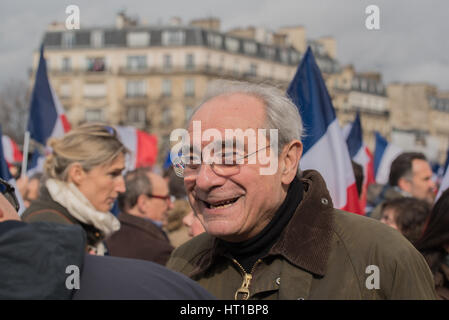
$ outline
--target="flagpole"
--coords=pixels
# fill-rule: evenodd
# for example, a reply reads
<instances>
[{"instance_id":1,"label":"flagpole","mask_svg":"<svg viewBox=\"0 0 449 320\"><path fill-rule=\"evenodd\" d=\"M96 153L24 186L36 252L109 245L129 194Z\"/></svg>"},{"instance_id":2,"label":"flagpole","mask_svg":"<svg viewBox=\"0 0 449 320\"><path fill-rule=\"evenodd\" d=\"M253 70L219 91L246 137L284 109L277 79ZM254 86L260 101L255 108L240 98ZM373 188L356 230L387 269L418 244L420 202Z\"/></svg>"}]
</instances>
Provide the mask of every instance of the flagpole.
<instances>
[{"instance_id":1,"label":"flagpole","mask_svg":"<svg viewBox=\"0 0 449 320\"><path fill-rule=\"evenodd\" d=\"M21 178L24 178L26 175L28 158L29 148L30 133L31 132L27 131L25 133L24 139L23 156L21 172Z\"/></svg>"}]
</instances>

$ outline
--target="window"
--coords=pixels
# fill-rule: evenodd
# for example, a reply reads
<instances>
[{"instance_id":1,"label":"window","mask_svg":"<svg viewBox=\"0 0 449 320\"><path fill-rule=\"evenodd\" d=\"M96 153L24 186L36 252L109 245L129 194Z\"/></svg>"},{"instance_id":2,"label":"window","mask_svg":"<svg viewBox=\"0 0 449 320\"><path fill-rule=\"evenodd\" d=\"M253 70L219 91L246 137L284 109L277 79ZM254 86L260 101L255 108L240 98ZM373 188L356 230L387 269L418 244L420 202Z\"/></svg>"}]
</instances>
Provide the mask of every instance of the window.
<instances>
[{"instance_id":1,"label":"window","mask_svg":"<svg viewBox=\"0 0 449 320\"><path fill-rule=\"evenodd\" d=\"M361 79L361 89L362 91L366 91L367 89L367 80L365 79Z\"/></svg>"},{"instance_id":2,"label":"window","mask_svg":"<svg viewBox=\"0 0 449 320\"><path fill-rule=\"evenodd\" d=\"M251 63L250 65L249 74L251 76L256 76L257 74L257 65L255 63Z\"/></svg>"},{"instance_id":3,"label":"window","mask_svg":"<svg viewBox=\"0 0 449 320\"><path fill-rule=\"evenodd\" d=\"M237 59L235 59L233 67L233 72L234 76L238 76L239 74L239 60Z\"/></svg>"},{"instance_id":4,"label":"window","mask_svg":"<svg viewBox=\"0 0 449 320\"><path fill-rule=\"evenodd\" d=\"M150 39L150 34L147 32L131 32L127 34L127 45L130 47L144 47L149 45Z\"/></svg>"},{"instance_id":5,"label":"window","mask_svg":"<svg viewBox=\"0 0 449 320\"><path fill-rule=\"evenodd\" d=\"M185 82L185 96L194 96L195 94L195 84L194 79L186 79Z\"/></svg>"},{"instance_id":6,"label":"window","mask_svg":"<svg viewBox=\"0 0 449 320\"><path fill-rule=\"evenodd\" d=\"M184 45L185 35L184 31L175 31L169 30L171 31L166 31L162 32L162 44L165 45Z\"/></svg>"},{"instance_id":7,"label":"window","mask_svg":"<svg viewBox=\"0 0 449 320\"><path fill-rule=\"evenodd\" d=\"M186 57L186 64L185 68L188 70L193 70L195 66L194 57L194 55L192 54L187 54Z\"/></svg>"},{"instance_id":8,"label":"window","mask_svg":"<svg viewBox=\"0 0 449 320\"><path fill-rule=\"evenodd\" d=\"M167 54L166 53L163 57L163 69L166 70L171 70L172 66L172 62L171 55Z\"/></svg>"},{"instance_id":9,"label":"window","mask_svg":"<svg viewBox=\"0 0 449 320\"><path fill-rule=\"evenodd\" d=\"M222 41L222 37L220 35L209 33L207 37L208 39L208 44L212 47L217 49L221 49L223 40Z\"/></svg>"},{"instance_id":10,"label":"window","mask_svg":"<svg viewBox=\"0 0 449 320\"><path fill-rule=\"evenodd\" d=\"M106 87L104 83L85 83L83 87L83 96L87 98L101 98L106 96Z\"/></svg>"},{"instance_id":11,"label":"window","mask_svg":"<svg viewBox=\"0 0 449 320\"><path fill-rule=\"evenodd\" d=\"M274 60L276 53L276 49L273 47L268 46L264 46L263 49L264 56L268 59L273 60Z\"/></svg>"},{"instance_id":12,"label":"window","mask_svg":"<svg viewBox=\"0 0 449 320\"><path fill-rule=\"evenodd\" d=\"M127 69L132 70L143 70L147 68L147 57L145 56L128 56L127 59Z\"/></svg>"},{"instance_id":13,"label":"window","mask_svg":"<svg viewBox=\"0 0 449 320\"><path fill-rule=\"evenodd\" d=\"M65 72L71 71L71 59L68 57L64 57L62 60L62 64L61 69L64 73Z\"/></svg>"},{"instance_id":14,"label":"window","mask_svg":"<svg viewBox=\"0 0 449 320\"><path fill-rule=\"evenodd\" d=\"M103 121L103 110L101 109L86 109L85 112L85 120L88 122L99 122Z\"/></svg>"},{"instance_id":15,"label":"window","mask_svg":"<svg viewBox=\"0 0 449 320\"><path fill-rule=\"evenodd\" d=\"M168 79L164 79L162 83L162 94L164 97L168 97L171 96L171 80Z\"/></svg>"},{"instance_id":16,"label":"window","mask_svg":"<svg viewBox=\"0 0 449 320\"><path fill-rule=\"evenodd\" d=\"M286 63L288 63L288 52L285 50L281 50L280 52L280 56L281 62Z\"/></svg>"},{"instance_id":17,"label":"window","mask_svg":"<svg viewBox=\"0 0 449 320\"><path fill-rule=\"evenodd\" d=\"M66 32L62 34L62 47L65 48L72 48L75 44L75 33L71 32Z\"/></svg>"},{"instance_id":18,"label":"window","mask_svg":"<svg viewBox=\"0 0 449 320\"><path fill-rule=\"evenodd\" d=\"M227 37L225 40L225 43L226 49L232 52L237 52L239 49L239 41L236 39Z\"/></svg>"},{"instance_id":19,"label":"window","mask_svg":"<svg viewBox=\"0 0 449 320\"><path fill-rule=\"evenodd\" d=\"M244 44L244 52L248 54L252 54L253 55L257 53L257 47L256 43L247 41L245 41Z\"/></svg>"},{"instance_id":20,"label":"window","mask_svg":"<svg viewBox=\"0 0 449 320\"><path fill-rule=\"evenodd\" d=\"M294 64L299 64L299 63L301 60L301 54L298 52L291 50L293 51L290 51L291 62Z\"/></svg>"},{"instance_id":21,"label":"window","mask_svg":"<svg viewBox=\"0 0 449 320\"><path fill-rule=\"evenodd\" d=\"M165 107L162 113L162 119L161 124L165 126L171 125L172 121L171 110L167 107Z\"/></svg>"},{"instance_id":22,"label":"window","mask_svg":"<svg viewBox=\"0 0 449 320\"><path fill-rule=\"evenodd\" d=\"M146 95L145 81L143 80L134 80L130 81L127 81L126 94L127 97L142 97Z\"/></svg>"},{"instance_id":23,"label":"window","mask_svg":"<svg viewBox=\"0 0 449 320\"><path fill-rule=\"evenodd\" d=\"M185 109L185 120L188 121L191 117L193 115L194 107L190 106L186 106Z\"/></svg>"},{"instance_id":24,"label":"window","mask_svg":"<svg viewBox=\"0 0 449 320\"><path fill-rule=\"evenodd\" d=\"M105 71L105 59L102 57L90 57L86 59L86 69L87 71L96 72L100 72Z\"/></svg>"},{"instance_id":25,"label":"window","mask_svg":"<svg viewBox=\"0 0 449 320\"><path fill-rule=\"evenodd\" d=\"M94 48L98 48L103 47L104 43L104 35L102 31L98 30L91 32L91 44Z\"/></svg>"},{"instance_id":26,"label":"window","mask_svg":"<svg viewBox=\"0 0 449 320\"><path fill-rule=\"evenodd\" d=\"M142 124L146 123L146 110L144 106L132 106L128 108L127 113L127 122L132 123L138 123Z\"/></svg>"},{"instance_id":27,"label":"window","mask_svg":"<svg viewBox=\"0 0 449 320\"><path fill-rule=\"evenodd\" d=\"M64 98L72 96L71 95L71 84L69 83L62 83L60 86L59 91L59 95Z\"/></svg>"}]
</instances>

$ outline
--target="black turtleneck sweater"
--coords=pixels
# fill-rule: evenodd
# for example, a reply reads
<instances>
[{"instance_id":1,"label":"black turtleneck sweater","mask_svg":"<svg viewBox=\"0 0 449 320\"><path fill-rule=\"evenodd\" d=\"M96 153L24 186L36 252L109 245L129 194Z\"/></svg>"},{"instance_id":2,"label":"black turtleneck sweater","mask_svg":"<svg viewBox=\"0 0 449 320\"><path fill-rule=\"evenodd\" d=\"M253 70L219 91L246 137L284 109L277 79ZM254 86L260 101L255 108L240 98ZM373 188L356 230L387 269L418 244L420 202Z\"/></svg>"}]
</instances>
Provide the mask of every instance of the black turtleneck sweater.
<instances>
[{"instance_id":1,"label":"black turtleneck sweater","mask_svg":"<svg viewBox=\"0 0 449 320\"><path fill-rule=\"evenodd\" d=\"M240 263L247 273L250 273L253 266L258 259L264 257L279 238L281 233L287 225L303 197L303 186L301 181L296 177L295 177L288 190L285 200L276 212L273 218L267 226L257 235L250 239L236 243L220 240L220 244L226 248L226 251Z\"/></svg>"}]
</instances>

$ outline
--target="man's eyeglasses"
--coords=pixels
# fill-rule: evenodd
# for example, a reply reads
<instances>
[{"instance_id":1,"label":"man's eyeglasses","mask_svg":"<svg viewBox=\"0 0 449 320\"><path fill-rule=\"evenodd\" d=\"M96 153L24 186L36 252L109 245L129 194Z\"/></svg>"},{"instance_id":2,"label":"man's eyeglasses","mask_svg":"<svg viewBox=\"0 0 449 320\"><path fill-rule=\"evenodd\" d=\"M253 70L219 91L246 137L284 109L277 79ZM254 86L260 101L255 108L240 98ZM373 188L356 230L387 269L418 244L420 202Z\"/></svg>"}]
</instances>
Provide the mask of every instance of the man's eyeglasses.
<instances>
[{"instance_id":1,"label":"man's eyeglasses","mask_svg":"<svg viewBox=\"0 0 449 320\"><path fill-rule=\"evenodd\" d=\"M10 184L6 181L1 178L0 179L0 190L1 192L12 206L13 206L16 211L19 211L20 207L20 206L15 193L15 188Z\"/></svg>"},{"instance_id":2,"label":"man's eyeglasses","mask_svg":"<svg viewBox=\"0 0 449 320\"><path fill-rule=\"evenodd\" d=\"M155 195L151 194L147 194L148 198L149 197L160 199L171 202L172 203L174 203L176 199L175 196L170 195L164 196Z\"/></svg>"},{"instance_id":3,"label":"man's eyeglasses","mask_svg":"<svg viewBox=\"0 0 449 320\"><path fill-rule=\"evenodd\" d=\"M186 155L182 155L173 160L173 165L176 175L183 178L195 176L197 175L200 169L201 165L209 164L215 173L221 176L226 176L226 177L234 175L240 172L240 165L244 163L244 160L250 156L270 147L270 144L264 147L251 153L245 155L241 152L232 151L230 152L223 151L217 152L210 158L204 162L201 155L201 159L193 154Z\"/></svg>"}]
</instances>

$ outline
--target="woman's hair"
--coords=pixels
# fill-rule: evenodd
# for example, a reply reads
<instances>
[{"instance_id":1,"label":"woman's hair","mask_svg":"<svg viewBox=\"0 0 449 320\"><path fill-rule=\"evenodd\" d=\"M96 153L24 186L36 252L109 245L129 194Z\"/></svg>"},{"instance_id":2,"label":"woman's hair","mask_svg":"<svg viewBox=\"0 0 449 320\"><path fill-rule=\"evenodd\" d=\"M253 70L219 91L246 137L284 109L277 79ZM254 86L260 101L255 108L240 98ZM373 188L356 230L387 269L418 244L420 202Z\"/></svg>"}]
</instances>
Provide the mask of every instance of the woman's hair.
<instances>
[{"instance_id":1,"label":"woman's hair","mask_svg":"<svg viewBox=\"0 0 449 320\"><path fill-rule=\"evenodd\" d=\"M70 166L75 163L79 163L86 172L97 166L110 164L121 154L125 155L129 152L119 139L116 131L113 127L103 124L94 123L96 124L84 124L66 134L61 138L54 138L50 140L48 144L52 148L52 152L45 161L44 170L46 177L63 181L67 181Z\"/></svg>"},{"instance_id":2,"label":"woman's hair","mask_svg":"<svg viewBox=\"0 0 449 320\"><path fill-rule=\"evenodd\" d=\"M430 213L431 207L426 201L410 197L402 197L386 201L382 206L382 212L388 209L394 210L395 221L400 231L411 243L415 244L417 240L421 237L427 219Z\"/></svg>"},{"instance_id":3,"label":"woman's hair","mask_svg":"<svg viewBox=\"0 0 449 320\"><path fill-rule=\"evenodd\" d=\"M428 219L422 236L419 240L417 244L418 250L423 251L433 250L436 251L441 250L443 246L449 244L449 189L445 190L435 204L430 215Z\"/></svg>"}]
</instances>

